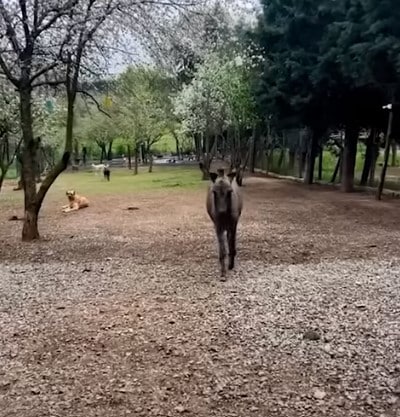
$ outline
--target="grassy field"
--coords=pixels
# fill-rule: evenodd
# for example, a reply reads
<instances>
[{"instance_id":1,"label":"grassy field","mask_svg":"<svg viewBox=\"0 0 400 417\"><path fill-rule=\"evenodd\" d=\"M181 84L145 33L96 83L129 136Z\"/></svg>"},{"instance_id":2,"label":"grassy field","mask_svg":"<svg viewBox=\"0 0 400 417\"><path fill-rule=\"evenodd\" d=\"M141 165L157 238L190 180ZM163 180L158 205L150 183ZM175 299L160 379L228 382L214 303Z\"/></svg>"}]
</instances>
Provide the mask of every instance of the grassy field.
<instances>
[{"instance_id":1,"label":"grassy field","mask_svg":"<svg viewBox=\"0 0 400 417\"><path fill-rule=\"evenodd\" d=\"M155 166L152 173L148 173L148 168L144 167L140 169L138 175L134 175L132 171L122 168L117 168L112 170L110 182L104 181L101 173L96 175L92 172L69 172L61 174L49 191L47 198L52 200L57 199L64 195L67 189L73 189L80 193L88 196L99 195L119 194L119 195L145 192L152 193L160 191L167 191L172 193L176 191L201 189L206 183L201 180L201 173L197 167L165 167ZM22 200L23 197L22 192L13 192L11 188L15 182L11 181L6 181L5 187L0 194L0 203L15 203Z\"/></svg>"},{"instance_id":2,"label":"grassy field","mask_svg":"<svg viewBox=\"0 0 400 417\"><path fill-rule=\"evenodd\" d=\"M117 168L112 170L110 182L104 181L101 174L96 175L92 172L67 173L60 176L54 185L56 189L63 189L74 188L83 193L89 193L94 191L98 194L107 194L111 193L116 194L148 191L151 192L168 189L170 190L183 188L187 189L200 187L202 183L201 180L201 174L198 168L186 167L163 167L155 166L152 173L148 173L148 167L141 168L138 175L134 175L132 171L122 168Z\"/></svg>"}]
</instances>

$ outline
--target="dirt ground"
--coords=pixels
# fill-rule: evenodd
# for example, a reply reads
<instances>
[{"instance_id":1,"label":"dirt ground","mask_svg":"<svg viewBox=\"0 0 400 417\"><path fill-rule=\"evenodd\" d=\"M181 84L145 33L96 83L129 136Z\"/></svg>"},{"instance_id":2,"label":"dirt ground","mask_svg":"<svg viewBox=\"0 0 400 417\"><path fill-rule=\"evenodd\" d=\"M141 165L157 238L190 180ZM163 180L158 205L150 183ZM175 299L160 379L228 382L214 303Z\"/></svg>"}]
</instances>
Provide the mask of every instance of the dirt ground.
<instances>
[{"instance_id":1,"label":"dirt ground","mask_svg":"<svg viewBox=\"0 0 400 417\"><path fill-rule=\"evenodd\" d=\"M149 194L96 197L88 209L65 216L50 198L42 212L40 226L42 242L24 245L20 241L21 223L7 221L15 211L5 204L0 213L0 417L91 416L109 417L118 416L269 416L274 417L327 416L332 417L355 416L400 417L400 202L395 200L374 201L373 197L361 194L346 195L322 186L307 187L273 179L247 178L244 189L245 207L239 228L237 269L229 274L227 282L219 282L216 243L211 223L205 212L203 191L171 190ZM138 210L125 210L134 205Z\"/></svg>"}]
</instances>

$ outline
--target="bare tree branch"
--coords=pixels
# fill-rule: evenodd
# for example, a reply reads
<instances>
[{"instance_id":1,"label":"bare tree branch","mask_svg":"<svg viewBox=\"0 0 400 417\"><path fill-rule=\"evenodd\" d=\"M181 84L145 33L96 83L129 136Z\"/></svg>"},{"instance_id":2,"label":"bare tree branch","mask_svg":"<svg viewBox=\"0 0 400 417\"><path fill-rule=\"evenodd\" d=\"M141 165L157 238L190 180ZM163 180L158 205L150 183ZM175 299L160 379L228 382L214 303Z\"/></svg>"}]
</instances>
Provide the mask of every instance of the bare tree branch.
<instances>
[{"instance_id":1,"label":"bare tree branch","mask_svg":"<svg viewBox=\"0 0 400 417\"><path fill-rule=\"evenodd\" d=\"M36 30L32 34L33 38L37 38L40 34L48 29L53 26L56 21L62 17L68 15L75 6L79 4L79 0L67 0L64 5L48 10L46 14L42 15L38 20L38 26ZM48 20L43 26L39 26L44 22L45 18L49 16L52 11L55 14L50 18Z\"/></svg>"},{"instance_id":2,"label":"bare tree branch","mask_svg":"<svg viewBox=\"0 0 400 417\"><path fill-rule=\"evenodd\" d=\"M15 77L12 75L11 71L6 64L1 54L0 55L0 66L4 74L7 78L14 86L18 88L20 84L19 80Z\"/></svg>"},{"instance_id":3,"label":"bare tree branch","mask_svg":"<svg viewBox=\"0 0 400 417\"><path fill-rule=\"evenodd\" d=\"M60 80L48 81L44 80L44 81L34 83L31 87L34 88L45 86L53 87L57 87L61 85L63 85L67 82L64 80Z\"/></svg>"},{"instance_id":4,"label":"bare tree branch","mask_svg":"<svg viewBox=\"0 0 400 417\"><path fill-rule=\"evenodd\" d=\"M26 4L26 0L19 0L20 7L22 16L22 23L25 36L25 41L27 46L32 40L31 35L29 27L29 21L27 13Z\"/></svg>"},{"instance_id":5,"label":"bare tree branch","mask_svg":"<svg viewBox=\"0 0 400 417\"><path fill-rule=\"evenodd\" d=\"M0 14L4 21L6 25L6 35L10 42L12 46L15 53L19 56L21 52L21 48L18 42L18 40L16 32L12 23L12 20L5 7L4 8L4 4L3 0L0 0Z\"/></svg>"},{"instance_id":6,"label":"bare tree branch","mask_svg":"<svg viewBox=\"0 0 400 417\"><path fill-rule=\"evenodd\" d=\"M58 66L58 62L54 62L48 65L49 66L44 67L35 73L30 79L30 83L32 83L34 80L47 73Z\"/></svg>"},{"instance_id":7,"label":"bare tree branch","mask_svg":"<svg viewBox=\"0 0 400 417\"><path fill-rule=\"evenodd\" d=\"M112 119L112 116L103 109L102 109L100 104L94 96L88 92L84 90L77 90L76 92L88 97L96 104L98 111L99 111L108 117Z\"/></svg>"},{"instance_id":8,"label":"bare tree branch","mask_svg":"<svg viewBox=\"0 0 400 417\"><path fill-rule=\"evenodd\" d=\"M39 0L34 0L33 9L33 31L37 32L36 31L38 27L38 22L39 4Z\"/></svg>"}]
</instances>

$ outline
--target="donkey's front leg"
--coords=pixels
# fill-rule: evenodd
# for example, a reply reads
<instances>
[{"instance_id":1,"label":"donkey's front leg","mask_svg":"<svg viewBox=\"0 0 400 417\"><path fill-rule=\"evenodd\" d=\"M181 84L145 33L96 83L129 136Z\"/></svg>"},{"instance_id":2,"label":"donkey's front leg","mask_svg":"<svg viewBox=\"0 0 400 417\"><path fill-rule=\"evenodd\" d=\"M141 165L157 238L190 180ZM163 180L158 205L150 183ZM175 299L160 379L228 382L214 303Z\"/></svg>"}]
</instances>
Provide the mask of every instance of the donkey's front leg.
<instances>
[{"instance_id":1,"label":"donkey's front leg","mask_svg":"<svg viewBox=\"0 0 400 417\"><path fill-rule=\"evenodd\" d=\"M226 254L225 239L224 230L218 229L216 230L217 234L219 250L219 260L221 268L221 279L224 279L226 275L226 267L225 262Z\"/></svg>"},{"instance_id":2,"label":"donkey's front leg","mask_svg":"<svg viewBox=\"0 0 400 417\"><path fill-rule=\"evenodd\" d=\"M228 230L227 234L229 250L229 263L228 267L230 271L233 269L235 264L236 248L236 235L237 225L235 222Z\"/></svg>"}]
</instances>

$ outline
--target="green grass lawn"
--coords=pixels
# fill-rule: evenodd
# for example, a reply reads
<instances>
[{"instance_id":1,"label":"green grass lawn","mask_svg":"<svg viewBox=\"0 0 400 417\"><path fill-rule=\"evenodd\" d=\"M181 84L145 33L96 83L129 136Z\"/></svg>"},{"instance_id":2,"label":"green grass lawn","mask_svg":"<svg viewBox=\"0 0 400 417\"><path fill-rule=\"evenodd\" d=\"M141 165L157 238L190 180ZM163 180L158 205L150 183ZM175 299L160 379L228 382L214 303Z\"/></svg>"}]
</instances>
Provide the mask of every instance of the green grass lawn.
<instances>
[{"instance_id":1,"label":"green grass lawn","mask_svg":"<svg viewBox=\"0 0 400 417\"><path fill-rule=\"evenodd\" d=\"M17 171L15 167L13 166L9 168L6 174L6 179L16 179L17 177Z\"/></svg>"},{"instance_id":2,"label":"green grass lawn","mask_svg":"<svg viewBox=\"0 0 400 417\"><path fill-rule=\"evenodd\" d=\"M153 166L153 173L148 173L148 167L141 168L138 175L134 175L132 171L123 168L111 170L111 182L104 181L101 172L97 175L91 172L65 173L58 178L53 186L55 190L75 189L77 192L89 195L94 193L97 194L116 194L151 191L163 190L188 189L194 189L202 187L201 174L199 168L177 167L165 167Z\"/></svg>"},{"instance_id":3,"label":"green grass lawn","mask_svg":"<svg viewBox=\"0 0 400 417\"><path fill-rule=\"evenodd\" d=\"M64 195L67 189L73 189L77 192L87 196L111 194L118 195L126 193L167 191L172 192L185 190L192 191L203 189L207 183L201 180L201 171L196 167L167 167L153 166L153 173L148 173L148 167L141 168L138 175L134 175L132 171L122 168L118 168L111 171L111 182L104 181L102 174L95 175L93 172L68 172L60 175L51 188L48 194L48 198L54 197L59 198L60 194ZM16 203L20 201L22 205L23 195L21 191L15 192L9 189L6 191L2 190L0 193L0 203Z\"/></svg>"}]
</instances>

